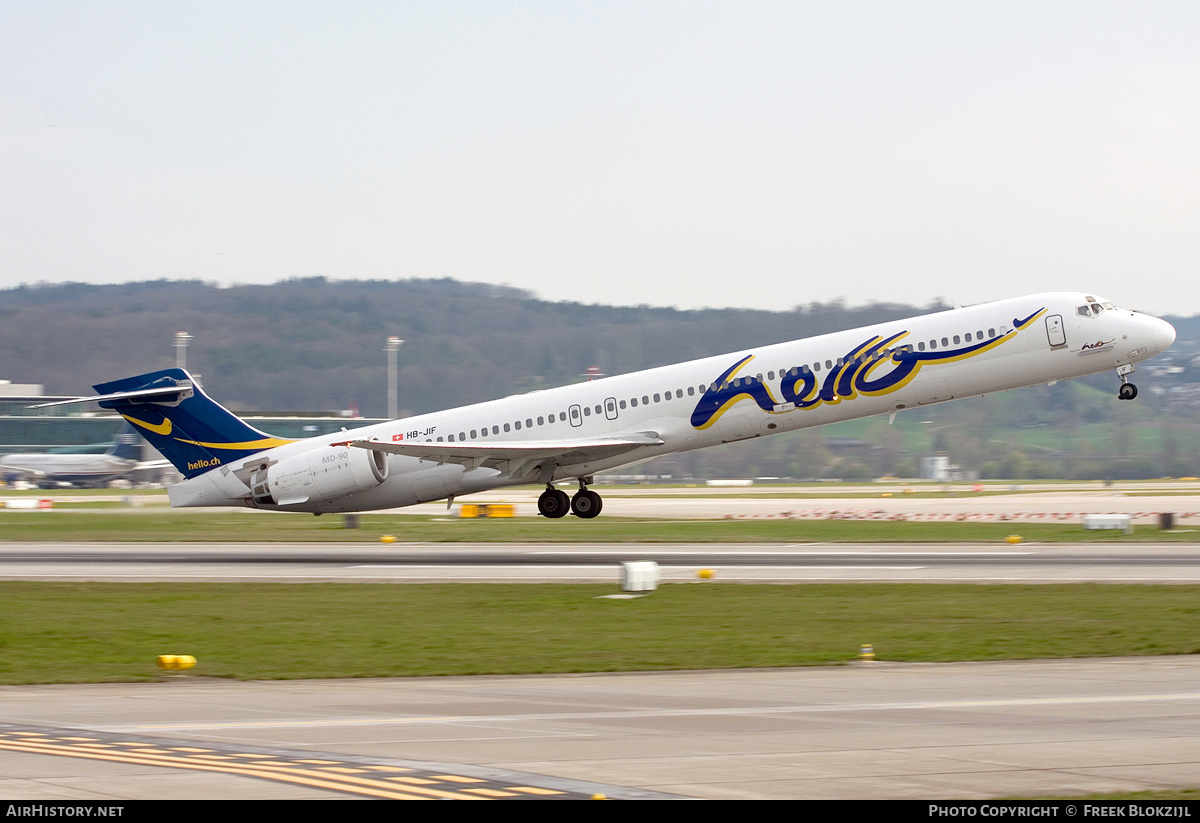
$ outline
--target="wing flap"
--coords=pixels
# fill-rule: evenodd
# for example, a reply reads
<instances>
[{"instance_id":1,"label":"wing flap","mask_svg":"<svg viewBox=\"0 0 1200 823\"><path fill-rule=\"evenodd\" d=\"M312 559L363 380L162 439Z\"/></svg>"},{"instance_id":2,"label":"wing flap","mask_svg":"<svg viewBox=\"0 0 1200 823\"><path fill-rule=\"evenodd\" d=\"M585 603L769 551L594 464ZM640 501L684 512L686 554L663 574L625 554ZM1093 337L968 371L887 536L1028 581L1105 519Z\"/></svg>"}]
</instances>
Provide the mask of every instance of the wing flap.
<instances>
[{"instance_id":1,"label":"wing flap","mask_svg":"<svg viewBox=\"0 0 1200 823\"><path fill-rule=\"evenodd\" d=\"M526 466L552 459L560 465L582 463L614 456L641 448L662 445L664 441L651 432L618 437L547 441L493 441L485 443L388 442L355 440L343 441L348 446L393 454L397 454L440 463L454 463L466 466L468 470L482 466L505 469L504 462L509 464L508 470L517 465Z\"/></svg>"}]
</instances>

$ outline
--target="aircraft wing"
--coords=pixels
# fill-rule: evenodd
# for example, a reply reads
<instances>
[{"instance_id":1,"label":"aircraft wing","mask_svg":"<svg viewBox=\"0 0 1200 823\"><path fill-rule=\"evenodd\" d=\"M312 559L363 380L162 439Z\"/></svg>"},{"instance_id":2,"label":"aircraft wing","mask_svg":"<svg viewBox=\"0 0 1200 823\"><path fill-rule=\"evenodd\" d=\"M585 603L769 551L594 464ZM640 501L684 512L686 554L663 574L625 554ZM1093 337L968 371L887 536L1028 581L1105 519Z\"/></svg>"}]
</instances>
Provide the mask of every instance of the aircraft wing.
<instances>
[{"instance_id":1,"label":"aircraft wing","mask_svg":"<svg viewBox=\"0 0 1200 823\"><path fill-rule=\"evenodd\" d=\"M456 463L464 466L469 470L484 466L498 469L512 475L518 475L538 464L552 461L560 465L569 465L607 458L642 448L661 445L665 442L653 433L640 433L618 437L545 441L508 441L496 440L466 443L352 441L344 441L348 446L444 463Z\"/></svg>"},{"instance_id":2,"label":"aircraft wing","mask_svg":"<svg viewBox=\"0 0 1200 823\"><path fill-rule=\"evenodd\" d=\"M44 477L48 475L46 471L28 467L0 462L0 470L4 470L15 473L22 473L36 477Z\"/></svg>"}]
</instances>

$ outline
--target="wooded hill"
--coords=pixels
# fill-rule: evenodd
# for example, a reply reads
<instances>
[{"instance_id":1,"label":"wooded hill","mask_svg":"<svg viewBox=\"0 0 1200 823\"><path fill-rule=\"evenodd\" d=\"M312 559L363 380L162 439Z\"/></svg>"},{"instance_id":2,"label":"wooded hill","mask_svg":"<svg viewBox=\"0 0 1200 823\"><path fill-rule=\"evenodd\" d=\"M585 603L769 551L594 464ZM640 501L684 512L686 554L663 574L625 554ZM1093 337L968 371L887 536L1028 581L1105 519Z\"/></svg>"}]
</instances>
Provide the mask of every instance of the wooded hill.
<instances>
[{"instance_id":1,"label":"wooded hill","mask_svg":"<svg viewBox=\"0 0 1200 823\"><path fill-rule=\"evenodd\" d=\"M394 335L406 341L399 354L402 409L421 413L574 382L590 367L615 374L912 315L924 310L888 304L846 309L837 303L781 312L726 310L681 311L646 307L619 307L545 302L516 289L451 281L330 281L317 277L269 285L222 288L199 282L162 281L102 286L76 284L24 287L0 292L0 379L44 384L50 394L87 393L93 383L174 365L173 335L182 329L194 336L187 354L188 369L201 374L207 390L222 402L244 409L298 410L345 409L356 403L364 416L383 416L386 411L386 337Z\"/></svg>"}]
</instances>

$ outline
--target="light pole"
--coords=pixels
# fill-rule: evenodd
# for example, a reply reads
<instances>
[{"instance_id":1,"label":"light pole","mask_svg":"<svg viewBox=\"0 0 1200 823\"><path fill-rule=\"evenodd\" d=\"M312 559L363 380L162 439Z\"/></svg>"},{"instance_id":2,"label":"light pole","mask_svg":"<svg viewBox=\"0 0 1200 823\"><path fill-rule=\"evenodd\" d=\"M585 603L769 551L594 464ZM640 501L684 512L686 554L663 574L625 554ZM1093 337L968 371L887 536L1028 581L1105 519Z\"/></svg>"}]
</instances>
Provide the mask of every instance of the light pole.
<instances>
[{"instance_id":1,"label":"light pole","mask_svg":"<svg viewBox=\"0 0 1200 823\"><path fill-rule=\"evenodd\" d=\"M174 345L176 352L176 367L182 369L186 369L186 351L188 344L193 338L191 335L184 331L179 331L175 333Z\"/></svg>"},{"instance_id":2,"label":"light pole","mask_svg":"<svg viewBox=\"0 0 1200 823\"><path fill-rule=\"evenodd\" d=\"M392 335L387 339L385 350L388 354L388 419L393 420L398 417L398 350L405 341Z\"/></svg>"}]
</instances>

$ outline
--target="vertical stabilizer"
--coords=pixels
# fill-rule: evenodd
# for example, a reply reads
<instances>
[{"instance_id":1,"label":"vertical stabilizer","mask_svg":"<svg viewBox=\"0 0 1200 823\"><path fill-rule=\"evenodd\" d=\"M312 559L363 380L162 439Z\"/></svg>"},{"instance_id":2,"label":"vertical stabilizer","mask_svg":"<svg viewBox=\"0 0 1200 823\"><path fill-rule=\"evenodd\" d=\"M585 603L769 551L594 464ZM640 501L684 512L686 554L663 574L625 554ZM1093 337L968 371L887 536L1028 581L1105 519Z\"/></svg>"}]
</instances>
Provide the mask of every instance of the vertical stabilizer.
<instances>
[{"instance_id":1,"label":"vertical stabilizer","mask_svg":"<svg viewBox=\"0 0 1200 823\"><path fill-rule=\"evenodd\" d=\"M258 452L291 442L273 437L250 426L207 396L187 370L172 368L93 386L103 396L96 400L102 408L112 409L120 414L187 478L194 477L210 469Z\"/></svg>"}]
</instances>

